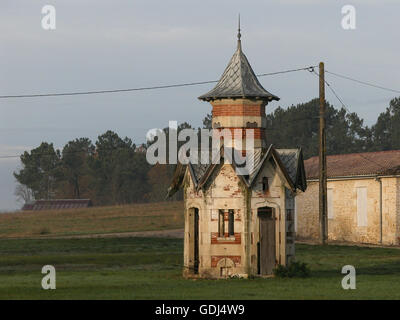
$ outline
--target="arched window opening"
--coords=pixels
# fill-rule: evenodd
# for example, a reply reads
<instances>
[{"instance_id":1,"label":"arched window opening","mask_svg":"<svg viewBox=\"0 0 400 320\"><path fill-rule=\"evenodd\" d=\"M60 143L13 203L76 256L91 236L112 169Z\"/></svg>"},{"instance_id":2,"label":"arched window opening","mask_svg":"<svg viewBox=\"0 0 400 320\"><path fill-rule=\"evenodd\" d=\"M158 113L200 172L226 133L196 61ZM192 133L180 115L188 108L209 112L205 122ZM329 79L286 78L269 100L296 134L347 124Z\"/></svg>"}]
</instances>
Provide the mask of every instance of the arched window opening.
<instances>
[{"instance_id":1,"label":"arched window opening","mask_svg":"<svg viewBox=\"0 0 400 320\"><path fill-rule=\"evenodd\" d=\"M269 184L268 179L267 177L263 177L262 182L262 190L265 192L269 190Z\"/></svg>"}]
</instances>

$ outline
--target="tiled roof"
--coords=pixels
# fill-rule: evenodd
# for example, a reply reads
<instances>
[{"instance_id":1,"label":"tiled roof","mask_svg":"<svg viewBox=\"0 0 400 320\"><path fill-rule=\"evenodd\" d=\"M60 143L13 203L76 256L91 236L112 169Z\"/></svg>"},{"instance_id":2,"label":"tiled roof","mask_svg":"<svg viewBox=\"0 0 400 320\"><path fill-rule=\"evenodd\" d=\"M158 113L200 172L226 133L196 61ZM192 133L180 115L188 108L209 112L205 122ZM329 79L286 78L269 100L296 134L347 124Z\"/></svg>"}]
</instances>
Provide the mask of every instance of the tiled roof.
<instances>
[{"instance_id":1,"label":"tiled roof","mask_svg":"<svg viewBox=\"0 0 400 320\"><path fill-rule=\"evenodd\" d=\"M246 185L250 188L258 173L268 157L274 155L281 164L281 168L286 172L291 184L297 189L306 190L306 184L304 171L302 154L301 149L274 149L272 145L271 145L267 152L262 153L260 149L256 149L253 154L254 158L254 165L252 170L248 176L241 176ZM190 163L189 166L196 187L201 186L209 177L205 175L210 173L213 169L213 164L194 164ZM178 165L176 169L174 177L168 192L168 196L170 196L178 190L183 180L183 165Z\"/></svg>"},{"instance_id":2,"label":"tiled roof","mask_svg":"<svg viewBox=\"0 0 400 320\"><path fill-rule=\"evenodd\" d=\"M36 211L43 210L52 210L65 209L80 208L84 208L92 206L91 200L87 199L58 199L54 200L38 200L25 204L22 210L32 210Z\"/></svg>"},{"instance_id":3,"label":"tiled roof","mask_svg":"<svg viewBox=\"0 0 400 320\"><path fill-rule=\"evenodd\" d=\"M191 164L191 169L192 167L193 171L196 181L197 184L203 176L210 165L208 164L202 164L198 163L200 164Z\"/></svg>"},{"instance_id":4,"label":"tiled roof","mask_svg":"<svg viewBox=\"0 0 400 320\"><path fill-rule=\"evenodd\" d=\"M275 156L277 162L280 162L282 170L287 174L288 178L292 184L295 189L299 189L305 191L307 187L304 169L303 158L301 149L274 149L272 144L266 154L260 155L260 159L254 162L259 164L256 166L256 170L250 176L250 183L253 182L264 163L267 157L269 156L268 151L271 150L271 154Z\"/></svg>"},{"instance_id":5,"label":"tiled roof","mask_svg":"<svg viewBox=\"0 0 400 320\"><path fill-rule=\"evenodd\" d=\"M298 149L276 149L277 152L279 156L289 175L293 182L296 182L297 171L298 163L298 159L300 150Z\"/></svg>"},{"instance_id":6,"label":"tiled roof","mask_svg":"<svg viewBox=\"0 0 400 320\"><path fill-rule=\"evenodd\" d=\"M400 150L393 150L391 151L385 151L361 153L334 155L327 156L327 178L339 177L356 176L379 175L393 175L400 174ZM319 160L318 155L309 159L304 162L307 179L318 179L319 173Z\"/></svg>"},{"instance_id":7,"label":"tiled roof","mask_svg":"<svg viewBox=\"0 0 400 320\"><path fill-rule=\"evenodd\" d=\"M216 86L209 92L199 97L200 100L208 101L213 100L227 98L256 98L268 101L275 100L279 100L279 98L265 90L259 82L246 57L242 51L240 39L238 43L237 49Z\"/></svg>"}]
</instances>

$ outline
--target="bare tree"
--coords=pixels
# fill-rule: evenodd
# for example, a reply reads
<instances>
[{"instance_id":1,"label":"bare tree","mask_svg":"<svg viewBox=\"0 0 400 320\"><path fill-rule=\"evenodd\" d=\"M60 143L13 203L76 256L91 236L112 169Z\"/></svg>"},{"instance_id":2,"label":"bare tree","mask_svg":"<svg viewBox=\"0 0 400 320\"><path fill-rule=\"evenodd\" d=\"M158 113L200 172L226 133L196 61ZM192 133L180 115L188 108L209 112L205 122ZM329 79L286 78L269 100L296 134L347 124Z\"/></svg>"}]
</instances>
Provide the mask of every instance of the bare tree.
<instances>
[{"instance_id":1,"label":"bare tree","mask_svg":"<svg viewBox=\"0 0 400 320\"><path fill-rule=\"evenodd\" d=\"M33 191L25 185L19 184L18 183L15 189L14 194L17 198L17 202L23 204L27 203L33 200L34 200Z\"/></svg>"}]
</instances>

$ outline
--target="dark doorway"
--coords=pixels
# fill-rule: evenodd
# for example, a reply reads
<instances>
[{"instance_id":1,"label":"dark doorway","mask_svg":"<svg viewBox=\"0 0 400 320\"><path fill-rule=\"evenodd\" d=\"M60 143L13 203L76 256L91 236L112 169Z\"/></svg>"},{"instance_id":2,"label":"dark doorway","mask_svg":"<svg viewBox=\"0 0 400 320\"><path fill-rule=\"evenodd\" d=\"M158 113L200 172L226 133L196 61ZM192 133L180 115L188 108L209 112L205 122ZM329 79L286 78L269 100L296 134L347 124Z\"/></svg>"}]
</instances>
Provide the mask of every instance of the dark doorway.
<instances>
[{"instance_id":1,"label":"dark doorway","mask_svg":"<svg viewBox=\"0 0 400 320\"><path fill-rule=\"evenodd\" d=\"M198 274L199 268L199 212L198 208L189 208L189 223L190 227L189 232L189 241L190 245L189 260L189 265L190 271L194 274Z\"/></svg>"},{"instance_id":2,"label":"dark doorway","mask_svg":"<svg viewBox=\"0 0 400 320\"><path fill-rule=\"evenodd\" d=\"M275 224L274 209L270 207L263 207L258 209L259 227L259 235L258 252L258 270L260 275L269 275L273 274L273 269L275 268L276 260L276 254L275 249L276 245L275 236Z\"/></svg>"},{"instance_id":3,"label":"dark doorway","mask_svg":"<svg viewBox=\"0 0 400 320\"><path fill-rule=\"evenodd\" d=\"M199 209L195 208L194 219L194 274L198 274L199 266L199 215L198 210Z\"/></svg>"}]
</instances>

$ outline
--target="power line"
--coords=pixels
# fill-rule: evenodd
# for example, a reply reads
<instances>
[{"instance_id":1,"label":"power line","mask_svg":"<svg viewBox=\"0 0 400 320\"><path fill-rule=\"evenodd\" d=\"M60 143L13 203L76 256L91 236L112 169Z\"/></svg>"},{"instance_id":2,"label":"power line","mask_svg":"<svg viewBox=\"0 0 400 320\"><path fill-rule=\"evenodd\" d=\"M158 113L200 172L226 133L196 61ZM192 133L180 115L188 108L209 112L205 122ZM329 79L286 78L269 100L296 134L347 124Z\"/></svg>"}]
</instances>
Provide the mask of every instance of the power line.
<instances>
[{"instance_id":1,"label":"power line","mask_svg":"<svg viewBox=\"0 0 400 320\"><path fill-rule=\"evenodd\" d=\"M44 97L65 96L88 95L125 92L140 91L162 89L173 88L191 86L215 83L220 80L209 80L211 81L192 82L188 83L174 84L157 86L143 87L122 89L100 90L92 91L70 92L52 93L32 94L10 95L1 95L0 99L21 98L31 98ZM308 67L299 68L295 69L291 69L275 72L258 74L257 77L261 77L282 74L300 71L309 70L316 66L310 66Z\"/></svg>"},{"instance_id":2,"label":"power line","mask_svg":"<svg viewBox=\"0 0 400 320\"><path fill-rule=\"evenodd\" d=\"M337 99L341 104L344 109L349 113L351 113L344 103L343 101L336 92L333 88L330 83L328 83L325 79L324 81L327 86L331 91ZM319 74L313 69L311 69L310 72L314 73L318 78L319 76ZM325 72L327 72L326 69Z\"/></svg>"},{"instance_id":3,"label":"power line","mask_svg":"<svg viewBox=\"0 0 400 320\"><path fill-rule=\"evenodd\" d=\"M376 165L377 165L383 169L388 170L389 168L382 165L364 156L360 153L358 155L364 159L370 162L375 164Z\"/></svg>"},{"instance_id":4,"label":"power line","mask_svg":"<svg viewBox=\"0 0 400 320\"><path fill-rule=\"evenodd\" d=\"M51 97L62 96L89 95L99 94L127 92L140 91L173 88L191 86L208 84L213 83L217 83L219 80L211 80L207 81L193 82L186 83L165 85L133 88L121 89L100 90L75 92L46 93L32 94L8 95L0 95L0 99L23 98ZM393 89L368 82L360 80L347 76L326 70L325 72L341 78L383 90L392 92L396 93L400 93L400 90ZM314 69L317 66L310 66L301 68L291 69L276 72L256 74L257 77L261 77L282 74L307 70L305 71L315 72ZM330 89L339 100L341 100L333 89L328 83L326 83ZM340 102L344 105L342 101Z\"/></svg>"},{"instance_id":5,"label":"power line","mask_svg":"<svg viewBox=\"0 0 400 320\"><path fill-rule=\"evenodd\" d=\"M380 89L392 92L399 93L400 93L400 90L397 90L385 87L375 84L368 82L367 82L353 78L347 76L332 72L326 70L325 72L341 78L349 80L355 82L365 85Z\"/></svg>"},{"instance_id":6,"label":"power line","mask_svg":"<svg viewBox=\"0 0 400 320\"><path fill-rule=\"evenodd\" d=\"M268 76L272 75L283 74L292 72L303 71L309 71L315 68L317 66L308 66L310 67L306 67L295 69L291 69L277 72L267 73L259 74L255 76L259 77Z\"/></svg>"},{"instance_id":7,"label":"power line","mask_svg":"<svg viewBox=\"0 0 400 320\"><path fill-rule=\"evenodd\" d=\"M76 92L64 93L53 93L43 94L21 95L16 95L0 96L0 98L21 98L38 97L57 96L80 95L98 94L107 93L113 93L133 91L160 89L169 88L190 86L199 85L218 82L218 80L213 80L211 81L194 82L190 83L176 84L160 86L146 87L126 89L105 90L97 91ZM299 68L295 69L291 69L275 72L258 74L257 77L269 76L294 72L301 71L308 71L319 77L319 74L313 69L317 66L310 66L308 67ZM400 91L387 88L379 86L345 76L332 72L325 70L325 72L343 78L363 84L382 89L394 92L400 93ZM349 113L351 113L335 90L333 88L331 84L324 80L326 84L345 110ZM22 155L5 155L0 157L0 159L20 158ZM292 121L299 121L308 120L311 118L301 118L297 119L293 119ZM73 153L88 152L84 150L77 150L79 151L67 152L68 154ZM48 155L53 155L46 153L39 153L35 155L45 156ZM119 149L117 148L112 150Z\"/></svg>"},{"instance_id":8,"label":"power line","mask_svg":"<svg viewBox=\"0 0 400 320\"><path fill-rule=\"evenodd\" d=\"M331 91L341 104L344 109L349 113L351 113L342 100L338 95L331 85L331 84L326 81L324 82L326 83L328 87Z\"/></svg>"},{"instance_id":9,"label":"power line","mask_svg":"<svg viewBox=\"0 0 400 320\"><path fill-rule=\"evenodd\" d=\"M345 110L349 113L351 112L347 109L342 100L338 95L330 84L325 80L325 83L332 92L342 105ZM360 153L358 153L359 156L364 159L370 162L375 164L384 169L388 169L389 168L385 167L378 163L366 157ZM315 74L315 75L319 77L319 74L313 69L309 71ZM326 70L324 71L327 73L337 75L333 73ZM350 77L349 80L352 80ZM364 84L366 84L365 82Z\"/></svg>"}]
</instances>

